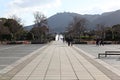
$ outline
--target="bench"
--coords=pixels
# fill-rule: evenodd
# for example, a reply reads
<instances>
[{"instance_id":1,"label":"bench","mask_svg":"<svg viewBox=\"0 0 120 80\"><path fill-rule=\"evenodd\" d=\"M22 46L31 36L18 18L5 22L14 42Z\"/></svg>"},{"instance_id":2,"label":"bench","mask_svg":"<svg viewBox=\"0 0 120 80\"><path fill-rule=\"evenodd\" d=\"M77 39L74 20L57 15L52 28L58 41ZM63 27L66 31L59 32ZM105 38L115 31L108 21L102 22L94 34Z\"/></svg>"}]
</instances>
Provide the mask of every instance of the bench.
<instances>
[{"instance_id":1,"label":"bench","mask_svg":"<svg viewBox=\"0 0 120 80\"><path fill-rule=\"evenodd\" d=\"M109 55L120 55L120 51L105 51L105 53L99 53L98 56L99 59L101 55L105 55L106 58L108 54Z\"/></svg>"}]
</instances>

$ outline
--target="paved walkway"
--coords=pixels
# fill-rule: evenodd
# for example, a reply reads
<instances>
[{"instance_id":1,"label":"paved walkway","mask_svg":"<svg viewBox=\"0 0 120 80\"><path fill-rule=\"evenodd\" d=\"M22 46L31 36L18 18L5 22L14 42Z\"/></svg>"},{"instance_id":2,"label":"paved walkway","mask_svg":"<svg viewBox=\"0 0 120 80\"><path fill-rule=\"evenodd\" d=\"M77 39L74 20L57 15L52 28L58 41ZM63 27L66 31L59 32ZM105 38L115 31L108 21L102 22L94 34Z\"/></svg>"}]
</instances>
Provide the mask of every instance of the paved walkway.
<instances>
[{"instance_id":1,"label":"paved walkway","mask_svg":"<svg viewBox=\"0 0 120 80\"><path fill-rule=\"evenodd\" d=\"M101 46L96 46L95 44L93 45L82 44L78 45L74 45L77 47L82 51L83 51L88 54L89 54L95 58L97 58L94 60L98 60L97 57L98 59L98 53L105 53L105 51L120 51L120 45L118 44L113 44ZM120 71L120 55L109 55L106 57L103 56L105 55L101 55L101 58L99 60L101 60L110 65L114 67Z\"/></svg>"},{"instance_id":2,"label":"paved walkway","mask_svg":"<svg viewBox=\"0 0 120 80\"><path fill-rule=\"evenodd\" d=\"M113 75L114 79L106 74L109 74L109 70L106 71L106 73L101 70L106 68L103 67L105 66L101 66L99 63L100 67L99 69L96 65L93 65L98 63L94 61L93 61L85 56L80 54L81 53L77 51L72 47L66 45L61 42L54 42L51 44L43 50L41 50L38 52L36 52L40 54L32 60L29 64L25 65L20 71L15 74L11 76L6 76L10 78L1 77L1 79L0 80L120 80L119 76L115 75ZM112 77L112 74L114 74L113 72L111 75ZM95 63L90 63L93 62Z\"/></svg>"}]
</instances>

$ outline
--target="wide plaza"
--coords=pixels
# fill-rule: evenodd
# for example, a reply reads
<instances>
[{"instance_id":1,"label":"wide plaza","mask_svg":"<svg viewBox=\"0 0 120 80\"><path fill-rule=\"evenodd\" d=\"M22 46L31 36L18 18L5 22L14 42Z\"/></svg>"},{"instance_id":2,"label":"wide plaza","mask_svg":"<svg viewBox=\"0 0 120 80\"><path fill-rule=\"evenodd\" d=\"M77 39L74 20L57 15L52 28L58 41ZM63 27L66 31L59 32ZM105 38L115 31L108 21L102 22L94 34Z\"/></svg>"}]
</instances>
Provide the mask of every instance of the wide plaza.
<instances>
[{"instance_id":1,"label":"wide plaza","mask_svg":"<svg viewBox=\"0 0 120 80\"><path fill-rule=\"evenodd\" d=\"M120 48L120 45L107 45L101 46L82 44L77 45L69 46L61 41L53 41L53 42L43 45L39 44L35 45L11 45L13 46L5 45L1 45L0 48L0 58L1 60L0 65L2 66L0 72L0 80L120 80L120 60L119 56L110 56L106 57L102 56L100 57L102 58L98 59L98 53L103 53L107 50L117 50L117 52Z\"/></svg>"}]
</instances>

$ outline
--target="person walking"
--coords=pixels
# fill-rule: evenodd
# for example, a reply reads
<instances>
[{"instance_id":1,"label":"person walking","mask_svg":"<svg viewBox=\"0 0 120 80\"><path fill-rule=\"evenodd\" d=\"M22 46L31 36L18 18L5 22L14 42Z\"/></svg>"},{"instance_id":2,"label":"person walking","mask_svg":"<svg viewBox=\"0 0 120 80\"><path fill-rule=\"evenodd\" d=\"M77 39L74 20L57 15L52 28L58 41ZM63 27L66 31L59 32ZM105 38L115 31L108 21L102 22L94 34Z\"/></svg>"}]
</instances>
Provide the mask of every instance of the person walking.
<instances>
[{"instance_id":1,"label":"person walking","mask_svg":"<svg viewBox=\"0 0 120 80\"><path fill-rule=\"evenodd\" d=\"M73 38L71 36L67 38L67 40L68 46L72 46L73 44Z\"/></svg>"},{"instance_id":2,"label":"person walking","mask_svg":"<svg viewBox=\"0 0 120 80\"><path fill-rule=\"evenodd\" d=\"M103 45L104 47L104 40L102 38L100 41L100 45Z\"/></svg>"},{"instance_id":3,"label":"person walking","mask_svg":"<svg viewBox=\"0 0 120 80\"><path fill-rule=\"evenodd\" d=\"M100 40L98 39L96 39L96 45L99 46L100 42Z\"/></svg>"}]
</instances>

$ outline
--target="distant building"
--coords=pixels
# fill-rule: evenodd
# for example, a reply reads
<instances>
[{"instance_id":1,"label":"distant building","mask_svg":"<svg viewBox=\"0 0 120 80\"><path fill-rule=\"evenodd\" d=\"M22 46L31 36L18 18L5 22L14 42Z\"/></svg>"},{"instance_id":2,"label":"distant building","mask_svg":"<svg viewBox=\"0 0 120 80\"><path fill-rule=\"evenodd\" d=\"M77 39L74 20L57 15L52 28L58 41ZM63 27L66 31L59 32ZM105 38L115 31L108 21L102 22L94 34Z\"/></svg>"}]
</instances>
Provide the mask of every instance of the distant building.
<instances>
[{"instance_id":1,"label":"distant building","mask_svg":"<svg viewBox=\"0 0 120 80\"><path fill-rule=\"evenodd\" d=\"M55 41L60 41L64 39L62 38L64 38L62 34L56 34L55 39Z\"/></svg>"}]
</instances>

